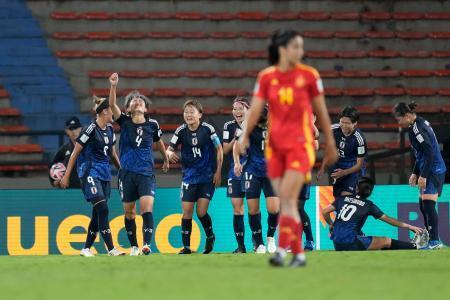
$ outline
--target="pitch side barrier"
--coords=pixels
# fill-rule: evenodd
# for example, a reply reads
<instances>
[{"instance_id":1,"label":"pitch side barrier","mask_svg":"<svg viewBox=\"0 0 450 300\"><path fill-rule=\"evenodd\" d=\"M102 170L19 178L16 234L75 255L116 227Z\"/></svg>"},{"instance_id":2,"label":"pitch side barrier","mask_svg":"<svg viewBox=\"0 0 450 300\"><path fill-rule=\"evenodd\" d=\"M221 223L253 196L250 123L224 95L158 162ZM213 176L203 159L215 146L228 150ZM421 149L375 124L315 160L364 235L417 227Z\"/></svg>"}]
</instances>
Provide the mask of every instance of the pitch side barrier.
<instances>
[{"instance_id":1,"label":"pitch side barrier","mask_svg":"<svg viewBox=\"0 0 450 300\"><path fill-rule=\"evenodd\" d=\"M42 189L38 190L0 190L0 255L47 255L51 254L78 255L83 245L90 215L90 204L85 202L80 190L69 190ZM178 188L162 188L157 190L154 210L155 224L154 240L152 244L152 252L176 253L182 246L180 234L181 211L180 192ZM386 214L418 226L423 224L418 205L418 189L405 185L378 185L371 198ZM226 197L226 188L218 188L210 205L210 212L216 237L215 252L230 252L237 248L233 230L233 213L230 199ZM333 202L331 186L312 187L311 199L306 202L306 209L310 216L317 247L322 250L331 250L332 246L327 228L321 214L321 209ZM128 251L129 244L125 233L122 207L117 190L113 190L109 201L111 229L115 245L119 246L121 250ZM450 247L449 213L450 185L446 185L438 203L439 225L441 240ZM390 226L382 222L369 218L363 231L367 235L387 236L404 240L410 236L407 231ZM205 238L198 219L194 219L191 245L194 250L203 250ZM246 228L245 238L248 249L252 249L251 234L246 217ZM265 201L261 201L262 208L263 232L267 230L267 215L264 205ZM103 243L98 239L94 244L95 252L106 253ZM138 215L136 225L140 228L142 220ZM138 239L142 246L142 233L138 230Z\"/></svg>"}]
</instances>

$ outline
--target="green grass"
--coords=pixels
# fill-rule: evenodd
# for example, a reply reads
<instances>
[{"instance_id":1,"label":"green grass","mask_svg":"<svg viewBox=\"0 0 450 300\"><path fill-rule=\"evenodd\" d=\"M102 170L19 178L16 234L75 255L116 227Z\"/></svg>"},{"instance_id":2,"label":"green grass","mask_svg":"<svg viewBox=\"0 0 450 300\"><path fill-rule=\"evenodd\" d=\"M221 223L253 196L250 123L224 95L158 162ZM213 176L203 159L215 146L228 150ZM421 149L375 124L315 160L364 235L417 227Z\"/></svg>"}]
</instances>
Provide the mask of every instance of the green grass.
<instances>
[{"instance_id":1,"label":"green grass","mask_svg":"<svg viewBox=\"0 0 450 300\"><path fill-rule=\"evenodd\" d=\"M266 256L252 254L242 255L221 254L184 256L155 254L150 256L134 257L114 257L100 256L90 259L79 257L49 256L43 257L0 257L0 294L2 299L56 299L61 300L110 299L177 299L181 300L200 299L254 300L265 299L281 300L310 299L356 299L361 300L378 299L447 299L450 294L450 248L437 251L388 251L341 253L327 251L308 253L308 267L300 269L275 269L268 266Z\"/></svg>"}]
</instances>

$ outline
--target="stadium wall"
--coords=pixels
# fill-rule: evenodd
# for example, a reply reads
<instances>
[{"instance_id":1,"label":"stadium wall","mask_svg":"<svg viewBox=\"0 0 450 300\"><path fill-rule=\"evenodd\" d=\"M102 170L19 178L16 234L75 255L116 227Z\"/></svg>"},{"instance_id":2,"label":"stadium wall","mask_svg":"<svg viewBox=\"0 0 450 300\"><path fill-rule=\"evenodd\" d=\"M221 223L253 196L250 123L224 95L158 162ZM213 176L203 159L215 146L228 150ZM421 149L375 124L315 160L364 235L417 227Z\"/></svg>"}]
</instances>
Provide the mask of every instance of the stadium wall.
<instances>
[{"instance_id":1,"label":"stadium wall","mask_svg":"<svg viewBox=\"0 0 450 300\"><path fill-rule=\"evenodd\" d=\"M78 255L83 245L89 220L90 204L85 203L80 190L0 190L0 255L44 255L53 254ZM179 189L171 188L162 188L157 190L154 212L156 226L152 248L152 252L175 253L181 248L180 228L181 208L179 197ZM377 186L371 199L387 214L419 226L423 225L417 202L417 190L405 185L391 185L389 186ZM230 201L226 196L226 188L220 188L215 193L210 210L217 239L215 248L215 252L231 252L236 246L232 223L232 209ZM323 250L329 250L333 248L329 238L328 229L319 213L321 208L333 202L331 187L312 187L311 198L306 205L306 209L310 216L317 247ZM113 190L109 202L111 226L115 245L128 252L128 243L124 227L122 207L117 190ZM441 241L450 247L449 214L450 185L446 185L438 205ZM409 233L370 218L363 229L366 235L386 236L406 240ZM199 220L194 220L191 246L194 250L203 249L205 238ZM93 246L98 253L107 253L99 238ZM263 233L267 230L265 206L262 200ZM247 229L246 236L247 249L252 249L250 229ZM142 246L142 235L138 229L138 237ZM139 216L137 221L139 229L142 221ZM250 228L246 219L246 228Z\"/></svg>"}]
</instances>

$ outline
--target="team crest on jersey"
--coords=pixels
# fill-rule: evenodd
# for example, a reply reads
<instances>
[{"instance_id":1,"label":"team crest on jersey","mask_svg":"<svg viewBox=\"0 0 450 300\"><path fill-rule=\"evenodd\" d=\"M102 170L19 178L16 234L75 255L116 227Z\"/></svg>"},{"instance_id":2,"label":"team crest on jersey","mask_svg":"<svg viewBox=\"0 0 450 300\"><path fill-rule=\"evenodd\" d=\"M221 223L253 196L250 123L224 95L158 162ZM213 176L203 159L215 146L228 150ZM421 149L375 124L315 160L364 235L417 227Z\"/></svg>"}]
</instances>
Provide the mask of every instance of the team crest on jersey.
<instances>
[{"instance_id":1,"label":"team crest on jersey","mask_svg":"<svg viewBox=\"0 0 450 300\"><path fill-rule=\"evenodd\" d=\"M297 88L301 88L305 85L305 81L303 77L297 77L295 83L295 84Z\"/></svg>"},{"instance_id":2,"label":"team crest on jersey","mask_svg":"<svg viewBox=\"0 0 450 300\"><path fill-rule=\"evenodd\" d=\"M339 146L341 149L345 148L345 141L341 141L339 145Z\"/></svg>"},{"instance_id":3,"label":"team crest on jersey","mask_svg":"<svg viewBox=\"0 0 450 300\"><path fill-rule=\"evenodd\" d=\"M198 140L195 136L193 139L192 137L192 145L194 145L194 146L198 144Z\"/></svg>"},{"instance_id":4,"label":"team crest on jersey","mask_svg":"<svg viewBox=\"0 0 450 300\"><path fill-rule=\"evenodd\" d=\"M279 84L279 80L277 78L273 78L270 83L272 85L278 85Z\"/></svg>"},{"instance_id":5,"label":"team crest on jersey","mask_svg":"<svg viewBox=\"0 0 450 300\"><path fill-rule=\"evenodd\" d=\"M106 144L110 143L109 142L109 138L106 136L104 136L105 145Z\"/></svg>"}]
</instances>

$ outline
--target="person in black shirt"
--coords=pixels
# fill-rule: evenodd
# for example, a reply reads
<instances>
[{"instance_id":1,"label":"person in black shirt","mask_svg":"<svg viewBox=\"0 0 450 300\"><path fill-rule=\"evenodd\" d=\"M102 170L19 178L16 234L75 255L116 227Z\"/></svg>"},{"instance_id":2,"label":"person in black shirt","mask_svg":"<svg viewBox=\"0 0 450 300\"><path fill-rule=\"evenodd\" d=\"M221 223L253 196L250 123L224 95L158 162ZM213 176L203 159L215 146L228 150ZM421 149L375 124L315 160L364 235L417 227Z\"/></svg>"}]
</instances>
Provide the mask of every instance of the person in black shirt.
<instances>
[{"instance_id":1,"label":"person in black shirt","mask_svg":"<svg viewBox=\"0 0 450 300\"><path fill-rule=\"evenodd\" d=\"M80 121L75 115L66 120L65 125L65 132L69 139L67 143L60 147L53 159L49 165L49 170L55 163L63 163L66 168L70 158L73 151L76 140L80 133L82 128ZM80 188L80 182L78 176L77 170L74 169L69 179L69 188ZM59 187L60 180L55 180L49 175L49 180L52 186Z\"/></svg>"}]
</instances>

